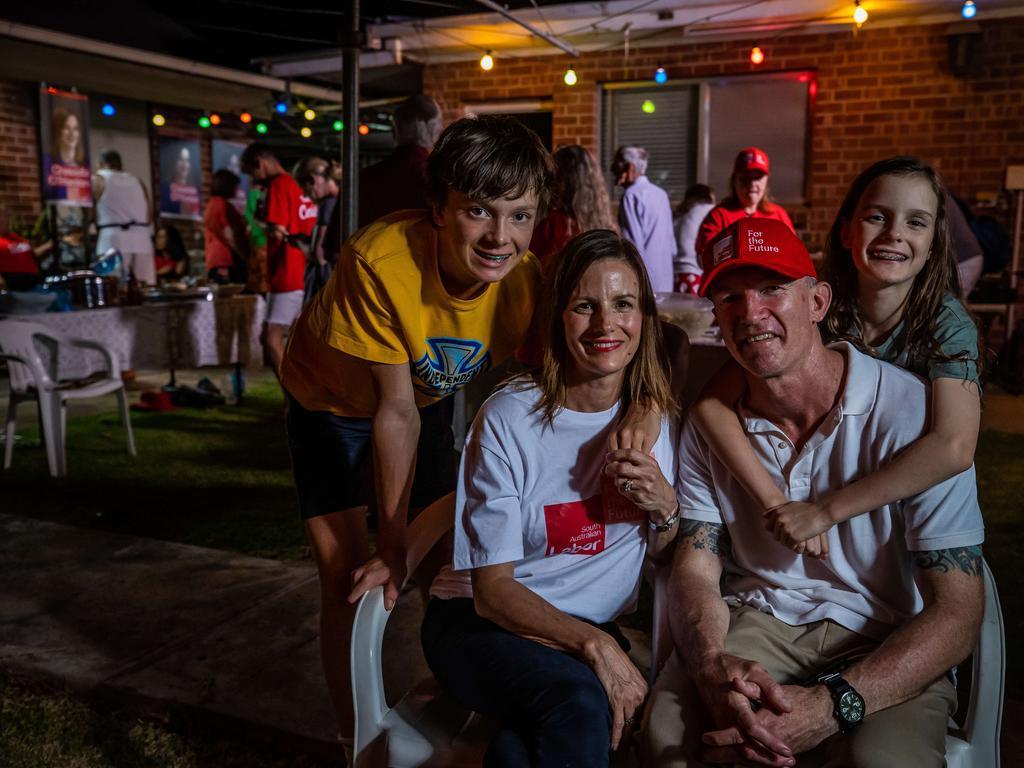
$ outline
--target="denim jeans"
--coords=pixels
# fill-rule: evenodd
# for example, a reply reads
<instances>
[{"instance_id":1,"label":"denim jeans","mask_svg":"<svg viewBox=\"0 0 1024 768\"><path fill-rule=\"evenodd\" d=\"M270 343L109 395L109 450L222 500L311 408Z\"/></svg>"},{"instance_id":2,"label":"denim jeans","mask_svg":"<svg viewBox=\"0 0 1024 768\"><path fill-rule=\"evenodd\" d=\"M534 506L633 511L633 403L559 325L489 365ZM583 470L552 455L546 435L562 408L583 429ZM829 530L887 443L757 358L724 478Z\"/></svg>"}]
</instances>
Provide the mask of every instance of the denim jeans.
<instances>
[{"instance_id":1,"label":"denim jeans","mask_svg":"<svg viewBox=\"0 0 1024 768\"><path fill-rule=\"evenodd\" d=\"M444 689L465 707L481 713L497 715L503 723L485 755L484 768L602 768L608 765L611 719L606 692L591 668L580 659L511 633L476 615L471 599L433 600L429 603L421 631L424 652L430 668Z\"/></svg>"}]
</instances>

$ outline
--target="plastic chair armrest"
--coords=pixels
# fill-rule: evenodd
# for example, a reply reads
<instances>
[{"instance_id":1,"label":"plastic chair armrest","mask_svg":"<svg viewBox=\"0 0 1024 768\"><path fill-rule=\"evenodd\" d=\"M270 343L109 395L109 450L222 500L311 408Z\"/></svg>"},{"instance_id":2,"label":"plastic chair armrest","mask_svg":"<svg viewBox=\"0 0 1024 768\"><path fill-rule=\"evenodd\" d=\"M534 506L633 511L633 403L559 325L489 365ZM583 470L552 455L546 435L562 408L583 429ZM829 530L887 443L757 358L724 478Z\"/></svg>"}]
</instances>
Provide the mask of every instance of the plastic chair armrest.
<instances>
[{"instance_id":1,"label":"plastic chair armrest","mask_svg":"<svg viewBox=\"0 0 1024 768\"><path fill-rule=\"evenodd\" d=\"M81 348L85 348L97 350L103 355L106 360L109 374L111 378L120 378L121 373L120 364L116 356L110 347L102 342L90 339L76 338L68 338L67 340L70 345Z\"/></svg>"},{"instance_id":2,"label":"plastic chair armrest","mask_svg":"<svg viewBox=\"0 0 1024 768\"><path fill-rule=\"evenodd\" d=\"M356 754L375 740L380 733L383 719L388 710L385 697L382 664L382 648L384 631L391 613L384 608L383 587L378 586L366 593L358 603L353 623L350 650L350 664L355 713L355 731L354 746Z\"/></svg>"}]
</instances>

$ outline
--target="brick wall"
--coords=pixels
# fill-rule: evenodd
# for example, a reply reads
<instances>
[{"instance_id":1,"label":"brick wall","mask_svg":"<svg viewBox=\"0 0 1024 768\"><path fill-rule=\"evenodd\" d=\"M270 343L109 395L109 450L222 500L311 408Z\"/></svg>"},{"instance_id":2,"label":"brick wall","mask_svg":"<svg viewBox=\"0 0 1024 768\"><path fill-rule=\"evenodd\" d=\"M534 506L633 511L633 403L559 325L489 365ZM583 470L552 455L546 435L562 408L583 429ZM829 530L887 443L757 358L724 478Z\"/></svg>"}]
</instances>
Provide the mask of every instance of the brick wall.
<instances>
[{"instance_id":1,"label":"brick wall","mask_svg":"<svg viewBox=\"0 0 1024 768\"><path fill-rule=\"evenodd\" d=\"M40 165L38 151L38 84L0 80L0 204L23 223L31 223L41 212Z\"/></svg>"},{"instance_id":2,"label":"brick wall","mask_svg":"<svg viewBox=\"0 0 1024 768\"><path fill-rule=\"evenodd\" d=\"M937 166L951 188L969 199L979 192L1000 190L1007 163L1024 163L1024 58L1021 54L1024 18L980 21L982 33L976 75L955 78L949 70L945 24L902 28L871 29L870 23L855 35L851 33L805 35L760 42L769 58L757 69L748 62L749 44L742 42L714 42L632 50L627 68L621 50L585 54L577 59L559 56L498 62L492 73L483 73L475 62L428 66L424 78L425 91L437 99L449 120L461 116L464 104L489 100L550 98L553 103L553 143L580 143L597 154L600 132L598 83L647 80L657 65L664 66L672 79L800 69L817 71L817 95L813 111L807 211L793 211L796 220L805 222L807 240L813 247L822 243L846 188L859 170L872 161L896 153L916 154ZM575 87L564 86L561 76L571 63L581 79Z\"/></svg>"}]
</instances>

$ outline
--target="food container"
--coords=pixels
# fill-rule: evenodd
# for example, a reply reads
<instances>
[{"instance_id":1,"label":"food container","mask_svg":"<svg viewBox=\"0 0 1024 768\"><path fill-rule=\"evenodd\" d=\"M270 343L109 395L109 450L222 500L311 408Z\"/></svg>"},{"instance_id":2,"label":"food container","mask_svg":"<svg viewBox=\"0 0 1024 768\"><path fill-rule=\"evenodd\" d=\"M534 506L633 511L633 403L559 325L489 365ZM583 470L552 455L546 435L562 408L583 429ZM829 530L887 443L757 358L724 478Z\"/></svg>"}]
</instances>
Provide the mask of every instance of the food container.
<instances>
[{"instance_id":1,"label":"food container","mask_svg":"<svg viewBox=\"0 0 1024 768\"><path fill-rule=\"evenodd\" d=\"M710 300L693 295L671 292L657 292L655 296L659 318L678 326L684 330L692 343L717 343L721 340L718 326L714 324L713 304Z\"/></svg>"},{"instance_id":2,"label":"food container","mask_svg":"<svg viewBox=\"0 0 1024 768\"><path fill-rule=\"evenodd\" d=\"M118 281L116 277L110 276L99 276L90 270L77 270L62 275L46 278L46 284L51 289L65 289L70 293L72 307L79 309L104 308L117 305L118 287Z\"/></svg>"}]
</instances>

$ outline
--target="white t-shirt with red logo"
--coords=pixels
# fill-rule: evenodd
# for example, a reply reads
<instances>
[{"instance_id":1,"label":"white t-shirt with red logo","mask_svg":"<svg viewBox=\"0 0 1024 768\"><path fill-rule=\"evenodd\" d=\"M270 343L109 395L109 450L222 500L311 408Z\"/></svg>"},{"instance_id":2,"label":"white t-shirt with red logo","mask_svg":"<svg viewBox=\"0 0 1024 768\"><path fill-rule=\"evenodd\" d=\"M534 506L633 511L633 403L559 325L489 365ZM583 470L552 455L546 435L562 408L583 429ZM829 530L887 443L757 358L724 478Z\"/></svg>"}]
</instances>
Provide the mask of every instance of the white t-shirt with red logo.
<instances>
[{"instance_id":1,"label":"white t-shirt with red logo","mask_svg":"<svg viewBox=\"0 0 1024 768\"><path fill-rule=\"evenodd\" d=\"M457 487L453 568L457 571L510 562L515 563L514 576L519 582L565 613L601 624L635 608L648 531L646 514L622 496L603 472L609 436L617 424L620 404L604 412L582 413L563 409L548 426L534 409L540 393L531 383L514 382L491 396L479 410L464 448ZM652 452L667 480L674 477L676 440L667 418Z\"/></svg>"}]
</instances>

